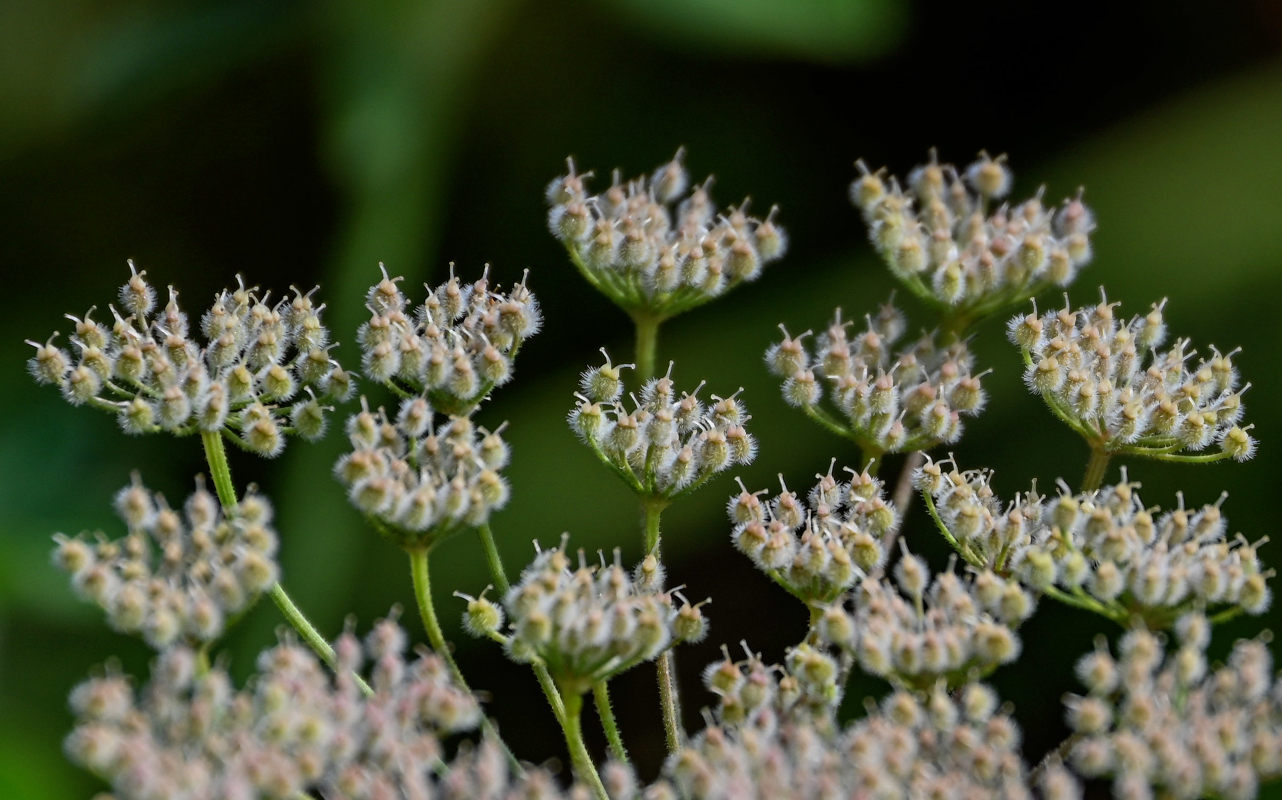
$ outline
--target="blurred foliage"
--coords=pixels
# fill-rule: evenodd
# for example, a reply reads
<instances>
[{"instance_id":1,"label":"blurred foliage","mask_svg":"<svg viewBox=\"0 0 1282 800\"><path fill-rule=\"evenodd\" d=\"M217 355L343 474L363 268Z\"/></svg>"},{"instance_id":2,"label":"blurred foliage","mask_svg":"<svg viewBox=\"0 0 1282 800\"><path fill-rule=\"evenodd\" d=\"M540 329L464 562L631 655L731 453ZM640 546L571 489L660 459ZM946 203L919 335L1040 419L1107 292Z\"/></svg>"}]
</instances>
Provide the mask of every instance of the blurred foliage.
<instances>
[{"instance_id":1,"label":"blurred foliage","mask_svg":"<svg viewBox=\"0 0 1282 800\"><path fill-rule=\"evenodd\" d=\"M1242 346L1241 371L1255 385L1245 399L1263 449L1253 463L1192 469L1146 463L1133 469L1150 503L1208 502L1229 488L1226 516L1252 539L1272 532L1282 426L1273 414L1282 385L1274 360L1282 335L1278 185L1282 184L1282 75L1276 6L1240 3L1212 12L1198 3L1088 4L1052 20L1015 1L971 9L867 0L641 2L293 3L62 1L0 4L0 239L10 283L0 324L0 405L0 797L88 797L96 784L61 760L68 689L109 657L142 675L148 653L106 628L48 563L49 533L113 527L108 501L134 468L171 497L183 496L202 464L198 442L124 437L108 417L69 407L25 377L26 338L42 339L69 314L109 301L131 257L198 307L241 271L265 287L320 284L343 359L356 360L351 337L379 259L417 285L455 259L466 276L489 260L505 285L529 266L548 324L521 355L517 380L480 413L487 425L510 420L512 502L494 523L510 573L529 557L532 537L550 543L568 529L576 546L639 552L638 510L563 425L576 374L602 344L623 358L632 346L624 318L578 279L545 229L542 188L572 152L583 168L641 173L686 144L693 173L715 172L720 203L752 195L761 210L778 201L793 250L758 283L664 328L659 354L676 361L676 381L726 394L743 385L762 453L742 477L751 488L769 486L782 471L793 484L855 455L784 405L759 359L780 321L797 331L825 324L837 303L857 317L892 290L844 193L856 155L903 173L935 144L947 160L964 160L981 147L1011 153L1020 195L1045 182L1054 198L1083 186L1100 222L1095 259L1071 293L1075 303L1093 299L1101 283L1129 314L1166 295L1171 329L1201 345ZM316 446L294 444L277 463L232 457L237 482L257 481L278 504L286 584L323 630L337 633L347 612L365 622L412 597L404 558L363 527L329 474L342 437ZM680 657L688 725L700 725L698 672L720 645L742 639L776 659L804 627L804 611L730 549L722 504L734 485L723 479L664 515L673 576L694 597L713 596L711 637ZM1001 493L1080 474L1086 451L1021 388L1018 361L994 319L976 337L981 362L994 368L991 404L956 448L961 464L995 466ZM1062 737L1059 701L1099 622L1047 604L1024 630L1025 656L994 679L1016 708L1034 757ZM450 618L465 672L490 694L515 750L534 761L559 755L546 710L526 671L506 663L495 648L463 638ZM630 748L651 772L661 757L651 674L640 669L620 679L618 715ZM475 592L488 582L478 543L459 536L434 558L438 587ZM281 620L265 603L227 641L228 659L241 675ZM942 565L945 555L914 510L908 536ZM1217 645L1259 630L1260 620L1241 621L1219 634ZM879 686L852 686L850 708Z\"/></svg>"}]
</instances>

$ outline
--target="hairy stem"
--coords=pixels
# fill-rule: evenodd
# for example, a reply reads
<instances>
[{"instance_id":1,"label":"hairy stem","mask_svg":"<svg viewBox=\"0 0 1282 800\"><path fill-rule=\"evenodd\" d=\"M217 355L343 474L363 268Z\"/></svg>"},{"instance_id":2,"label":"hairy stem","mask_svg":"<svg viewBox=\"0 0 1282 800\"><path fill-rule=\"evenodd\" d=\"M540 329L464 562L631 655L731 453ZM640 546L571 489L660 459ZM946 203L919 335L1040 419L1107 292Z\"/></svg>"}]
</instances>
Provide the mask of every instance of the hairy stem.
<instances>
[{"instance_id":1,"label":"hairy stem","mask_svg":"<svg viewBox=\"0 0 1282 800\"><path fill-rule=\"evenodd\" d=\"M656 667L661 708L663 716L666 741L670 752L675 752L682 742L680 723L680 706L679 691L674 679L675 669L671 649L661 654L656 662ZM660 519L664 504L652 501L643 501L645 520L645 552L659 558L661 539Z\"/></svg>"},{"instance_id":2,"label":"hairy stem","mask_svg":"<svg viewBox=\"0 0 1282 800\"><path fill-rule=\"evenodd\" d=\"M639 313L633 316L636 332L636 370L637 379L643 383L653 378L656 353L658 333L661 322L658 318Z\"/></svg>"},{"instance_id":3,"label":"hairy stem","mask_svg":"<svg viewBox=\"0 0 1282 800\"><path fill-rule=\"evenodd\" d=\"M270 596L286 620L308 646L332 669L338 670L334 649L310 622L289 596L281 584L277 581L269 590ZM238 503L221 433L202 431L201 437L207 462L219 501L225 512L231 512L237 507ZM358 675L352 674L365 696L373 695L371 687Z\"/></svg>"},{"instance_id":4,"label":"hairy stem","mask_svg":"<svg viewBox=\"0 0 1282 800\"><path fill-rule=\"evenodd\" d=\"M593 685L594 702L612 754L615 759L627 764L629 760L611 705L608 683L603 680Z\"/></svg>"},{"instance_id":5,"label":"hairy stem","mask_svg":"<svg viewBox=\"0 0 1282 800\"><path fill-rule=\"evenodd\" d=\"M444 660L456 684L470 695L476 696L466 681L445 639L436 614L431 593L429 559L430 548L409 550L414 593L420 615L433 651ZM503 750L513 770L518 774L523 774L523 769L499 734L495 725L488 716L482 717L482 729L494 739Z\"/></svg>"},{"instance_id":6,"label":"hairy stem","mask_svg":"<svg viewBox=\"0 0 1282 800\"><path fill-rule=\"evenodd\" d=\"M583 741L581 726L581 711L583 699L580 694L572 691L563 694L565 709L565 722L563 726L564 734L576 775L589 786L598 800L610 800L608 795Z\"/></svg>"},{"instance_id":7,"label":"hairy stem","mask_svg":"<svg viewBox=\"0 0 1282 800\"><path fill-rule=\"evenodd\" d=\"M1100 488L1112 455L1104 449L1092 446L1091 455L1082 484L1083 492L1092 492Z\"/></svg>"},{"instance_id":8,"label":"hairy stem","mask_svg":"<svg viewBox=\"0 0 1282 800\"><path fill-rule=\"evenodd\" d=\"M502 595L506 595L510 587L493 535L488 523L483 523L477 530L485 551L491 575L496 587Z\"/></svg>"}]
</instances>

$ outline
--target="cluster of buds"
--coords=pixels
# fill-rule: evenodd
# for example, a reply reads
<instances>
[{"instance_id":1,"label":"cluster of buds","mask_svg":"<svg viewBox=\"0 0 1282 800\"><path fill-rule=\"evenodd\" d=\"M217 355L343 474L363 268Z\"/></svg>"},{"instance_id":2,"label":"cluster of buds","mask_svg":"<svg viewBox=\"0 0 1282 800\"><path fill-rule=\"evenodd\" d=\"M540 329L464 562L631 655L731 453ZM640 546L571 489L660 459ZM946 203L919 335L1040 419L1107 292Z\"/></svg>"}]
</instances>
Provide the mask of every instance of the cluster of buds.
<instances>
[{"instance_id":1,"label":"cluster of buds","mask_svg":"<svg viewBox=\"0 0 1282 800\"><path fill-rule=\"evenodd\" d=\"M786 590L809 605L825 605L832 602L859 579L885 562L882 539L897 526L897 512L884 498L883 483L868 474L848 469L850 481L839 481L832 473L835 458L827 473L815 476L819 480L804 499L789 490L780 475L781 493L763 502L764 491L749 493L745 488L729 501L728 512L734 526L731 536L735 547Z\"/></svg>"},{"instance_id":2,"label":"cluster of buds","mask_svg":"<svg viewBox=\"0 0 1282 800\"><path fill-rule=\"evenodd\" d=\"M401 396L425 396L439 412L455 415L467 415L496 387L511 380L514 360L522 343L538 331L542 319L538 303L525 284L528 274L506 294L489 288L488 264L482 277L472 284L463 284L454 275L451 263L449 280L428 292L425 302L413 309L397 285L401 278L389 278L380 263L384 278L367 292L367 306L372 317L357 330L364 370L368 378L389 386Z\"/></svg>"},{"instance_id":3,"label":"cluster of buds","mask_svg":"<svg viewBox=\"0 0 1282 800\"><path fill-rule=\"evenodd\" d=\"M757 715L746 726L714 725L705 729L666 761L663 780L650 790L656 798L696 798L700 800L789 797L802 798L859 797L882 798L917 797L980 798L1031 798L1035 787L1049 800L1080 799L1081 787L1060 763L1050 763L1033 787L1019 754L1020 732L1014 720L1000 710L996 694L986 686L973 683L952 696L940 686L927 693L896 691L858 723L835 733L806 719L786 716Z\"/></svg>"},{"instance_id":4,"label":"cluster of buds","mask_svg":"<svg viewBox=\"0 0 1282 800\"><path fill-rule=\"evenodd\" d=\"M588 800L591 796L589 787L577 782L566 792L556 776L542 767L523 763L521 773L514 774L509 758L495 738L485 735L476 747L465 741L435 783L432 797L444 800ZM633 800L637 795L637 778L629 765L611 760L601 770L601 777L611 800ZM393 792L378 796L394 800L404 795Z\"/></svg>"},{"instance_id":5,"label":"cluster of buds","mask_svg":"<svg viewBox=\"0 0 1282 800\"><path fill-rule=\"evenodd\" d=\"M1133 630L1122 638L1115 658L1102 641L1076 665L1087 695L1066 695L1067 720L1077 737L1068 758L1080 774L1093 778L1112 777L1115 797L1254 798L1262 781L1282 778L1282 683L1275 679L1269 650L1262 640L1238 640L1225 665L1209 668L1205 651L1210 638L1210 622L1198 613L1183 617L1176 626L1180 647L1166 654L1161 637L1142 629Z\"/></svg>"},{"instance_id":6,"label":"cluster of buds","mask_svg":"<svg viewBox=\"0 0 1282 800\"><path fill-rule=\"evenodd\" d=\"M994 160L984 154L961 173L951 164L939 164L932 153L931 163L917 167L909 176L906 191L895 178L883 179L883 171L871 172L859 161L856 165L861 174L851 187L851 197L869 227L870 239L895 276L916 295L960 321L970 322L1032 296L1051 285L1067 286L1091 257L1090 233L1094 228L1094 217L1079 196L1051 209L1044 206L1041 193L1013 207L1005 203L993 210L990 205L1008 194L1012 179L1002 157Z\"/></svg>"},{"instance_id":7,"label":"cluster of buds","mask_svg":"<svg viewBox=\"0 0 1282 800\"><path fill-rule=\"evenodd\" d=\"M509 496L509 487L498 471L508 463L509 451L498 430L491 433L465 416L451 416L438 425L428 401L421 396L404 399L393 422L381 408L373 413L362 397L362 410L348 420L347 430L353 449L338 460L334 472L347 489L351 502L374 522L379 531L404 549L422 549L454 533L487 523L490 514L505 505Z\"/></svg>"},{"instance_id":8,"label":"cluster of buds","mask_svg":"<svg viewBox=\"0 0 1282 800\"><path fill-rule=\"evenodd\" d=\"M956 441L961 433L961 415L976 415L986 402L979 375L972 375L973 357L963 340L939 348L931 334L896 352L890 348L906 331L904 316L890 304L883 306L876 317L866 317L866 329L851 338L839 308L832 323L815 341L813 352L803 343L809 332L792 337L783 329L783 339L769 348L764 356L770 372L783 379L782 392L786 403L802 408L824 426L857 443L869 455L926 449L938 443ZM820 405L825 395L846 422L840 422Z\"/></svg>"},{"instance_id":9,"label":"cluster of buds","mask_svg":"<svg viewBox=\"0 0 1282 800\"><path fill-rule=\"evenodd\" d=\"M708 665L703 672L703 681L706 688L719 698L714 717L721 723L731 727L758 723L759 716L781 716L796 720L804 718L816 728L831 732L835 721L835 713L841 700L840 665L828 654L808 643L803 643L788 650L784 666L768 665L743 642L745 659L734 660L726 647L722 647L723 659Z\"/></svg>"},{"instance_id":10,"label":"cluster of buds","mask_svg":"<svg viewBox=\"0 0 1282 800\"><path fill-rule=\"evenodd\" d=\"M852 654L864 671L885 678L898 685L922 688L936 684L960 685L1018 658L1021 643L1014 630L1035 611L1035 599L1017 582L1009 581L988 570L968 570L963 577L951 568L932 577L925 562L905 549L894 569L894 583L885 578L864 580L854 591L850 610L838 603L825 609L814 625L820 639Z\"/></svg>"},{"instance_id":11,"label":"cluster of buds","mask_svg":"<svg viewBox=\"0 0 1282 800\"><path fill-rule=\"evenodd\" d=\"M343 400L351 394L352 378L330 356L329 334L310 295L294 290L294 297L270 305L270 293L261 295L241 282L236 290L222 292L199 322L207 344L202 347L190 337L188 316L178 305L178 293L170 286L168 302L157 312L156 291L130 261L131 276L119 292L120 308L110 307L115 322L109 327L93 319L93 308L82 318L72 317L74 355L54 344L56 334L44 344L30 342L37 350L28 365L37 382L57 385L70 403L91 405L115 414L125 432L136 434L164 431L179 435L218 431L246 449L272 458L282 450L286 433L293 432L311 440L323 435L329 403Z\"/></svg>"},{"instance_id":12,"label":"cluster of buds","mask_svg":"<svg viewBox=\"0 0 1282 800\"><path fill-rule=\"evenodd\" d=\"M171 508L160 494L153 494L142 486L136 472L132 484L117 494L115 506L129 533L120 539L56 536L55 562L72 576L72 583L79 594L103 608L113 629L140 635L153 647L160 650L180 642L204 644L220 638L229 618L241 612L276 582L279 570L274 558L279 540L271 525L271 507L265 499L251 492L231 512L224 514L215 497L204 489L198 477L197 488L179 512Z\"/></svg>"},{"instance_id":13,"label":"cluster of buds","mask_svg":"<svg viewBox=\"0 0 1282 800\"><path fill-rule=\"evenodd\" d=\"M583 694L593 686L645 661L653 660L677 642L699 641L707 634L707 623L700 607L681 600L681 608L675 606L673 594L657 591L643 563L634 580L620 565L617 549L614 562L590 565L580 550L578 568L572 568L563 543L558 548L540 552L504 598L511 634L505 638L508 654L517 662L542 662L563 691Z\"/></svg>"},{"instance_id":14,"label":"cluster of buds","mask_svg":"<svg viewBox=\"0 0 1282 800\"><path fill-rule=\"evenodd\" d=\"M260 655L257 678L245 689L236 689L223 667L200 668L195 651L179 646L160 654L147 685L137 692L126 677L112 672L89 680L72 691L70 702L78 723L65 742L70 758L107 780L122 800L183 797L196 799L319 796L360 799L435 796L434 773L445 755L439 737L476 727L482 716L474 697L451 682L446 664L438 657L425 651L409 662L405 657L406 635L392 620L377 623L363 646L348 632L335 644L339 668L334 677L306 647L286 641ZM367 656L372 695L364 695L354 675Z\"/></svg>"},{"instance_id":15,"label":"cluster of buds","mask_svg":"<svg viewBox=\"0 0 1282 800\"><path fill-rule=\"evenodd\" d=\"M622 369L631 365L613 365L607 355L605 364L583 372L579 402L569 415L570 425L595 454L637 493L647 498L668 499L693 490L718 473L734 465L750 463L756 454L756 441L744 428L750 416L735 394L724 398L713 395L711 405L705 405L698 397L699 388L677 395L670 373L646 382L638 395L630 395L633 409L629 412L621 399L623 391Z\"/></svg>"},{"instance_id":16,"label":"cluster of buds","mask_svg":"<svg viewBox=\"0 0 1282 800\"><path fill-rule=\"evenodd\" d=\"M764 220L748 216L746 203L719 214L709 195L710 180L686 194L691 184L679 150L672 161L657 168L651 177L622 182L616 170L611 187L601 194L588 196L586 182L592 173L578 174L571 159L568 174L553 180L547 190L550 230L567 249L573 262L589 283L631 314L663 319L701 305L743 282L757 278L766 264L781 257L787 247L784 232L774 223L774 209Z\"/></svg>"},{"instance_id":17,"label":"cluster of buds","mask_svg":"<svg viewBox=\"0 0 1282 800\"><path fill-rule=\"evenodd\" d=\"M1025 380L1031 391L1042 396L1052 410L1100 452L1136 455L1167 460L1248 460L1255 452L1255 441L1239 423L1243 414L1242 394L1250 385L1239 388L1239 377L1231 353L1223 354L1213 348L1210 358L1202 357L1190 368L1189 361L1197 355L1186 338L1175 341L1165 352L1155 350L1167 339L1162 303L1154 304L1149 313L1124 322L1115 317L1115 305L1104 298L1095 306L1074 310L1066 304L1063 310L1014 317L1008 327L1011 340L1023 351L1026 365ZM1195 456L1183 455L1181 451L1201 451L1216 443L1219 453Z\"/></svg>"},{"instance_id":18,"label":"cluster of buds","mask_svg":"<svg viewBox=\"0 0 1282 800\"><path fill-rule=\"evenodd\" d=\"M1053 499L1030 491L1003 508L990 487L991 472L983 470L959 471L953 462L926 462L915 478L945 533L966 559L1012 576L1036 590L1066 598L1123 622L1138 614L1152 628L1167 628L1189 607L1237 609L1253 614L1263 613L1271 602L1267 571L1256 553L1263 540L1250 544L1240 534L1230 541L1221 507L1224 497L1199 509L1185 509L1182 494L1174 510L1145 507L1138 494L1139 484L1126 482L1075 495L1065 487Z\"/></svg>"}]
</instances>

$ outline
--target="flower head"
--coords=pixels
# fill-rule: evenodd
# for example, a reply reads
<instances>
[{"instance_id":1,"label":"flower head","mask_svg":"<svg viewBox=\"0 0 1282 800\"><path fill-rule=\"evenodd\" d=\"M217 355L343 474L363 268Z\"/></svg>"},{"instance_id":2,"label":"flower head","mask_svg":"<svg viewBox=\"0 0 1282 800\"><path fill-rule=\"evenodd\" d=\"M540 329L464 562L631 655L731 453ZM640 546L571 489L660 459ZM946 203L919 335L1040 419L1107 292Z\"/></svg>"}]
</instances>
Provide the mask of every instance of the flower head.
<instances>
[{"instance_id":1,"label":"flower head","mask_svg":"<svg viewBox=\"0 0 1282 800\"><path fill-rule=\"evenodd\" d=\"M579 174L570 160L568 174L555 179L547 189L550 231L562 242L585 279L621 307L635 315L664 319L705 303L740 284L758 277L764 265L781 257L786 247L785 233L774 223L774 210L763 220L749 216L747 202L719 214L709 195L711 179L689 191L689 179L679 150L672 162L659 167L651 177L622 182L616 170L610 188L598 195L588 195L586 184L591 173Z\"/></svg>"}]
</instances>

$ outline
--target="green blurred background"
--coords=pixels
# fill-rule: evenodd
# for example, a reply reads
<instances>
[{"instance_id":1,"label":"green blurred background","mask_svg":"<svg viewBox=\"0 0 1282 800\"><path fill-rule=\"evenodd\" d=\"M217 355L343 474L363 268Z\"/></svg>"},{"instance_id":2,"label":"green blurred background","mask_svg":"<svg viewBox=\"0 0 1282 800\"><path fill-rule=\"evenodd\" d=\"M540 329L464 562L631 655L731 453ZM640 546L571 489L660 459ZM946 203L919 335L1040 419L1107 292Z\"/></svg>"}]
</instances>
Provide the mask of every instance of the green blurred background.
<instances>
[{"instance_id":1,"label":"green blurred background","mask_svg":"<svg viewBox=\"0 0 1282 800\"><path fill-rule=\"evenodd\" d=\"M98 784L62 760L68 689L110 657L141 676L148 652L107 628L49 563L50 534L100 528L118 534L109 499L137 467L149 486L181 498L203 465L198 441L124 437L110 417L70 406L26 378L24 337L42 340L70 314L110 302L133 257L158 284L176 283L194 312L239 271L266 288L319 285L343 360L356 365L352 334L380 259L414 285L441 277L452 259L466 277L490 261L497 280L509 285L528 266L547 326L522 352L517 379L480 413L488 425L510 420L512 502L493 523L511 573L529 557L531 539L553 542L567 529L577 546L639 552L638 513L628 493L578 445L563 423L577 374L603 344L620 357L632 346L624 317L580 281L546 230L542 190L572 153L582 168L643 174L685 144L694 177L715 172L718 202L779 203L792 248L759 282L665 327L659 349L683 387L705 379L714 393L744 387L761 456L741 477L756 489L782 471L794 487L854 453L785 406L759 358L782 321L795 331L824 324L837 304L857 318L892 290L845 195L856 156L903 173L936 145L944 159L965 162L980 148L1011 154L1018 198L1045 183L1053 200L1084 186L1099 219L1095 260L1070 294L1085 303L1103 283L1129 314L1166 295L1171 329L1200 345L1243 346L1240 362L1262 452L1248 465L1133 465L1148 503L1209 503L1227 488L1230 524L1253 539L1275 532L1282 429L1274 410L1282 393L1282 8L1276 2L990 3L981 6L888 0L668 0L310 3L21 0L0 4L0 244L7 284L0 339L0 798L88 797ZM277 504L286 585L323 631L336 633L349 613L363 625L412 595L404 558L362 526L329 473L341 436L317 445L294 443L273 463L231 454L238 484L255 480ZM699 669L742 638L774 660L803 633L806 614L730 548L723 507L734 486L728 476L664 515L670 570L694 599L712 595L710 640L679 655L688 727L701 726ZM992 320L976 338L992 401L955 450L962 465L995 467L1001 493L1080 476L1086 451L1021 388L1018 358ZM488 582L478 542L463 536L441 547L433 563L439 602L471 683L491 693L494 712L519 755L535 761L558 757L560 741L532 678L490 646L461 637L451 590L477 591ZM1025 657L992 678L1022 721L1031 758L1061 739L1059 695L1074 688L1070 665L1106 623L1046 603L1024 630ZM616 682L621 726L646 776L658 769L661 743L651 669L638 669ZM230 665L243 675L281 620L265 602L225 642ZM907 535L941 566L945 559L916 508ZM1216 648L1277 621L1278 612L1222 630ZM849 709L883 688L871 682L852 686ZM909 306L914 326L930 324L922 308ZM1282 562L1276 543L1263 549L1267 561Z\"/></svg>"}]
</instances>

